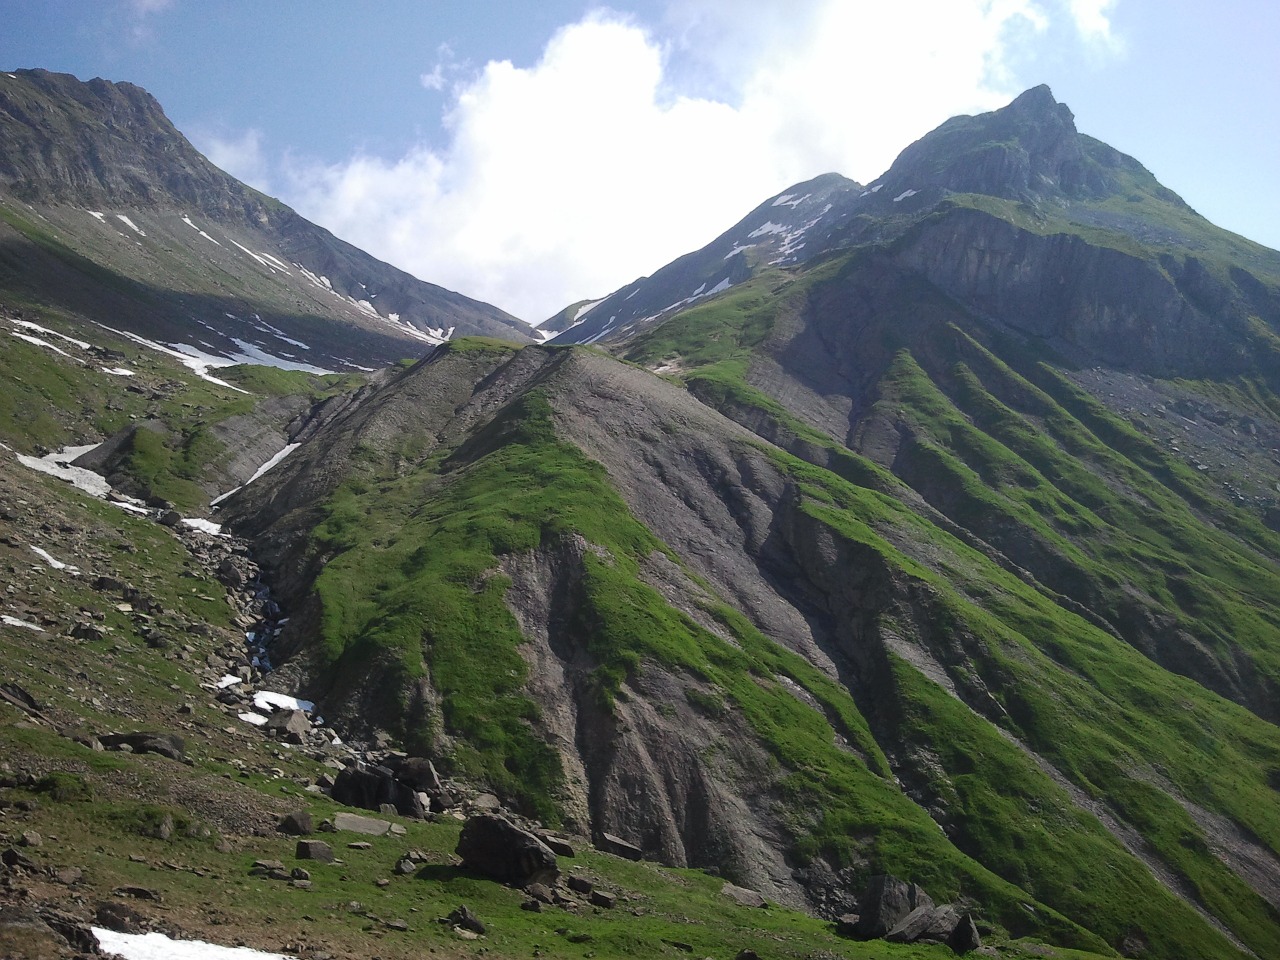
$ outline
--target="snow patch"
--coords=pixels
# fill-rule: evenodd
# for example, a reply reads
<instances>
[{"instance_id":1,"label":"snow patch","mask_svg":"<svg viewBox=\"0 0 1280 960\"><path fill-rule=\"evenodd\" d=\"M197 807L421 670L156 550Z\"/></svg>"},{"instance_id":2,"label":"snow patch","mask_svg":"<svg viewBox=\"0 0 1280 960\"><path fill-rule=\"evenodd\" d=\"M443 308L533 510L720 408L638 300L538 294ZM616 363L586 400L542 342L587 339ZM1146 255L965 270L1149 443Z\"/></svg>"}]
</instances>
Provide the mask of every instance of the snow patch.
<instances>
[{"instance_id":1,"label":"snow patch","mask_svg":"<svg viewBox=\"0 0 1280 960\"><path fill-rule=\"evenodd\" d=\"M782 206L789 206L794 208L809 198L812 194L807 194L800 196L788 194L784 194L773 201L771 206L775 207Z\"/></svg>"},{"instance_id":2,"label":"snow patch","mask_svg":"<svg viewBox=\"0 0 1280 960\"><path fill-rule=\"evenodd\" d=\"M0 615L0 623L11 627L27 629L37 631L44 630L41 626L7 615Z\"/></svg>"},{"instance_id":3,"label":"snow patch","mask_svg":"<svg viewBox=\"0 0 1280 960\"><path fill-rule=\"evenodd\" d=\"M105 329L145 347L170 356L189 368L200 378L241 393L249 392L211 375L207 372L211 368L230 366L240 361L211 355L185 344L174 344L166 346L126 331L115 329L99 323Z\"/></svg>"},{"instance_id":4,"label":"snow patch","mask_svg":"<svg viewBox=\"0 0 1280 960\"><path fill-rule=\"evenodd\" d=\"M72 573L79 573L78 568L68 564L55 558L45 550L39 547L33 545L29 545L30 549L44 560L52 568L58 570L66 570Z\"/></svg>"},{"instance_id":5,"label":"snow patch","mask_svg":"<svg viewBox=\"0 0 1280 960\"><path fill-rule=\"evenodd\" d=\"M872 193L876 193L883 188L884 184L877 184L872 186L868 192Z\"/></svg>"},{"instance_id":6,"label":"snow patch","mask_svg":"<svg viewBox=\"0 0 1280 960\"><path fill-rule=\"evenodd\" d=\"M198 232L198 234L216 245L221 246L221 243L212 237L196 225L192 221L188 216L184 215L182 219L187 225Z\"/></svg>"},{"instance_id":7,"label":"snow patch","mask_svg":"<svg viewBox=\"0 0 1280 960\"><path fill-rule=\"evenodd\" d=\"M140 229L128 216L121 214L117 214L116 217L123 223L130 228L136 233L142 236L146 236L145 232Z\"/></svg>"},{"instance_id":8,"label":"snow patch","mask_svg":"<svg viewBox=\"0 0 1280 960\"><path fill-rule=\"evenodd\" d=\"M258 713L252 712L243 712L238 714L238 719L256 726L263 726L269 722L269 718Z\"/></svg>"},{"instance_id":9,"label":"snow patch","mask_svg":"<svg viewBox=\"0 0 1280 960\"><path fill-rule=\"evenodd\" d=\"M97 211L87 211L90 215L96 219L101 223L105 224L104 213Z\"/></svg>"},{"instance_id":10,"label":"snow patch","mask_svg":"<svg viewBox=\"0 0 1280 960\"><path fill-rule=\"evenodd\" d=\"M296 361L281 358L264 350L257 346L246 341L232 337L232 342L236 344L240 351L227 365L238 362L245 363L261 364L288 370L294 370L322 375L334 373L335 371Z\"/></svg>"},{"instance_id":11,"label":"snow patch","mask_svg":"<svg viewBox=\"0 0 1280 960\"><path fill-rule=\"evenodd\" d=\"M30 343L34 345L41 346L67 358L78 361L77 359L60 348L46 341L27 334L11 331L11 336Z\"/></svg>"},{"instance_id":12,"label":"snow patch","mask_svg":"<svg viewBox=\"0 0 1280 960\"><path fill-rule=\"evenodd\" d=\"M104 373L116 376L123 376L130 377L136 374L132 371L121 367L111 368L101 367L100 370Z\"/></svg>"},{"instance_id":13,"label":"snow patch","mask_svg":"<svg viewBox=\"0 0 1280 960\"><path fill-rule=\"evenodd\" d=\"M899 202L912 196L916 195L918 191L913 189L909 189L894 198L893 202Z\"/></svg>"},{"instance_id":14,"label":"snow patch","mask_svg":"<svg viewBox=\"0 0 1280 960\"><path fill-rule=\"evenodd\" d=\"M185 526L205 532L214 535L220 535L222 530L222 525L203 518L184 518L180 521Z\"/></svg>"},{"instance_id":15,"label":"snow patch","mask_svg":"<svg viewBox=\"0 0 1280 960\"><path fill-rule=\"evenodd\" d=\"M112 491L109 483L101 476L88 470L70 465L72 461L98 445L94 444L89 446L69 447L41 458L17 454L17 459L25 466L71 483L79 489L95 497L104 498Z\"/></svg>"},{"instance_id":16,"label":"snow patch","mask_svg":"<svg viewBox=\"0 0 1280 960\"><path fill-rule=\"evenodd\" d=\"M23 320L11 319L10 322L15 325L24 329L31 330L42 334L59 338L80 348L86 350L90 348L91 344L87 342L71 337L35 323Z\"/></svg>"},{"instance_id":17,"label":"snow patch","mask_svg":"<svg viewBox=\"0 0 1280 960\"><path fill-rule=\"evenodd\" d=\"M271 710L280 709L310 712L314 710L314 702L300 699L292 696L269 691L260 690L254 694L253 703L259 710Z\"/></svg>"},{"instance_id":18,"label":"snow patch","mask_svg":"<svg viewBox=\"0 0 1280 960\"><path fill-rule=\"evenodd\" d=\"M770 221L766 222L748 235L748 238L755 238L771 234L785 233L786 229L784 225Z\"/></svg>"},{"instance_id":19,"label":"snow patch","mask_svg":"<svg viewBox=\"0 0 1280 960\"><path fill-rule=\"evenodd\" d=\"M737 245L727 254L721 259L727 260L749 249L754 248L757 244L744 244L742 245Z\"/></svg>"},{"instance_id":20,"label":"snow patch","mask_svg":"<svg viewBox=\"0 0 1280 960\"><path fill-rule=\"evenodd\" d=\"M225 674L216 682L215 687L218 689L225 689L243 682L240 677L228 674Z\"/></svg>"},{"instance_id":21,"label":"snow patch","mask_svg":"<svg viewBox=\"0 0 1280 960\"><path fill-rule=\"evenodd\" d=\"M136 934L121 933L97 927L90 927L91 931L104 953L118 955L126 960L297 960L289 955L264 952L245 947L228 947L197 940L174 940L159 932Z\"/></svg>"}]
</instances>

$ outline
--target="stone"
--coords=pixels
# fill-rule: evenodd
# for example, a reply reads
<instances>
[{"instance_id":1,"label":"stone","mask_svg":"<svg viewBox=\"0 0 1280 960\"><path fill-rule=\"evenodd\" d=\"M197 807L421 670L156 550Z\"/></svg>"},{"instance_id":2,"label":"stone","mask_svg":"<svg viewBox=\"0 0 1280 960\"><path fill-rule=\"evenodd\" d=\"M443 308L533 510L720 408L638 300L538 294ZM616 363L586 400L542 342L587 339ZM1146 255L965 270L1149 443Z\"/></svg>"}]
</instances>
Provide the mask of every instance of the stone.
<instances>
[{"instance_id":1,"label":"stone","mask_svg":"<svg viewBox=\"0 0 1280 960\"><path fill-rule=\"evenodd\" d=\"M41 834L33 830L26 830L20 836L18 842L20 846L27 847L38 847L42 845L43 841Z\"/></svg>"},{"instance_id":2,"label":"stone","mask_svg":"<svg viewBox=\"0 0 1280 960\"><path fill-rule=\"evenodd\" d=\"M445 918L445 922L454 928L469 931L478 935L484 935L487 931L485 924L464 905L460 905Z\"/></svg>"},{"instance_id":3,"label":"stone","mask_svg":"<svg viewBox=\"0 0 1280 960\"><path fill-rule=\"evenodd\" d=\"M313 820L309 811L302 810L293 812L284 816L277 825L277 830L288 835L299 836L306 836L315 832Z\"/></svg>"},{"instance_id":4,"label":"stone","mask_svg":"<svg viewBox=\"0 0 1280 960\"><path fill-rule=\"evenodd\" d=\"M581 876L571 875L566 880L567 886L572 890L579 893L588 894L594 889L594 884L589 880Z\"/></svg>"},{"instance_id":5,"label":"stone","mask_svg":"<svg viewBox=\"0 0 1280 960\"><path fill-rule=\"evenodd\" d=\"M600 835L600 841L597 845L598 849L629 860L640 861L643 857L643 852L640 848L617 836L603 831Z\"/></svg>"},{"instance_id":6,"label":"stone","mask_svg":"<svg viewBox=\"0 0 1280 960\"><path fill-rule=\"evenodd\" d=\"M390 821L343 812L335 815L333 819L333 826L335 830L353 832L375 836L385 835L389 832L391 825Z\"/></svg>"},{"instance_id":7,"label":"stone","mask_svg":"<svg viewBox=\"0 0 1280 960\"><path fill-rule=\"evenodd\" d=\"M311 722L302 710L277 710L272 714L264 728L269 731L274 731L279 738L294 744L302 744L312 728Z\"/></svg>"},{"instance_id":8,"label":"stone","mask_svg":"<svg viewBox=\"0 0 1280 960\"><path fill-rule=\"evenodd\" d=\"M300 867L296 867L289 873L292 880L311 880L310 872Z\"/></svg>"},{"instance_id":9,"label":"stone","mask_svg":"<svg viewBox=\"0 0 1280 960\"><path fill-rule=\"evenodd\" d=\"M134 732L132 733L99 735L98 740L108 750L121 750L141 754L152 753L180 761L184 759L185 743L182 737L171 733L149 732Z\"/></svg>"},{"instance_id":10,"label":"stone","mask_svg":"<svg viewBox=\"0 0 1280 960\"><path fill-rule=\"evenodd\" d=\"M882 938L912 911L922 906L933 907L933 902L919 886L889 875L877 875L872 877L859 900L860 915L854 939L866 940Z\"/></svg>"},{"instance_id":11,"label":"stone","mask_svg":"<svg viewBox=\"0 0 1280 960\"><path fill-rule=\"evenodd\" d=\"M326 842L318 840L300 840L297 844L295 853L296 859L305 859L331 863L334 859L332 847Z\"/></svg>"},{"instance_id":12,"label":"stone","mask_svg":"<svg viewBox=\"0 0 1280 960\"><path fill-rule=\"evenodd\" d=\"M957 954L963 954L980 948L982 944L981 938L975 922L970 913L965 913L960 919L956 926L946 940L947 945Z\"/></svg>"},{"instance_id":13,"label":"stone","mask_svg":"<svg viewBox=\"0 0 1280 960\"><path fill-rule=\"evenodd\" d=\"M559 873L555 854L533 834L496 815L482 814L470 818L464 824L456 851L466 867L497 880L519 887L525 887L532 882L554 885Z\"/></svg>"},{"instance_id":14,"label":"stone","mask_svg":"<svg viewBox=\"0 0 1280 960\"><path fill-rule=\"evenodd\" d=\"M756 891L727 882L721 888L721 893L728 898L741 906L755 908L764 908L768 906L768 902L761 894Z\"/></svg>"},{"instance_id":15,"label":"stone","mask_svg":"<svg viewBox=\"0 0 1280 960\"><path fill-rule=\"evenodd\" d=\"M472 810L482 813L497 813L501 808L501 803L498 797L490 793L481 793L471 799L468 805Z\"/></svg>"},{"instance_id":16,"label":"stone","mask_svg":"<svg viewBox=\"0 0 1280 960\"><path fill-rule=\"evenodd\" d=\"M406 858L402 858L395 864L394 872L398 875L405 876L413 874L417 868L413 861Z\"/></svg>"},{"instance_id":17,"label":"stone","mask_svg":"<svg viewBox=\"0 0 1280 960\"><path fill-rule=\"evenodd\" d=\"M922 904L897 923L885 936L886 940L899 943L934 942L943 942L948 938L960 921L959 911L949 904L938 906Z\"/></svg>"},{"instance_id":18,"label":"stone","mask_svg":"<svg viewBox=\"0 0 1280 960\"><path fill-rule=\"evenodd\" d=\"M330 794L335 801L350 806L382 811L385 805L391 805L392 812L404 816L422 819L427 811L415 789L410 785L397 780L392 770L382 765L368 766L357 764L343 769L334 779Z\"/></svg>"},{"instance_id":19,"label":"stone","mask_svg":"<svg viewBox=\"0 0 1280 960\"><path fill-rule=\"evenodd\" d=\"M853 939L857 937L858 926L860 918L859 914L843 914L836 920L835 931L836 935L844 938Z\"/></svg>"},{"instance_id":20,"label":"stone","mask_svg":"<svg viewBox=\"0 0 1280 960\"><path fill-rule=\"evenodd\" d=\"M542 842L558 856L562 856L572 858L576 856L574 848L565 838L558 835L540 831L537 835Z\"/></svg>"},{"instance_id":21,"label":"stone","mask_svg":"<svg viewBox=\"0 0 1280 960\"><path fill-rule=\"evenodd\" d=\"M617 895L613 893L596 889L590 892L589 901L592 905L607 909L611 909L616 905L617 899Z\"/></svg>"},{"instance_id":22,"label":"stone","mask_svg":"<svg viewBox=\"0 0 1280 960\"><path fill-rule=\"evenodd\" d=\"M529 883L525 888L526 893L534 900L546 904L553 904L556 899L554 892L545 883Z\"/></svg>"}]
</instances>

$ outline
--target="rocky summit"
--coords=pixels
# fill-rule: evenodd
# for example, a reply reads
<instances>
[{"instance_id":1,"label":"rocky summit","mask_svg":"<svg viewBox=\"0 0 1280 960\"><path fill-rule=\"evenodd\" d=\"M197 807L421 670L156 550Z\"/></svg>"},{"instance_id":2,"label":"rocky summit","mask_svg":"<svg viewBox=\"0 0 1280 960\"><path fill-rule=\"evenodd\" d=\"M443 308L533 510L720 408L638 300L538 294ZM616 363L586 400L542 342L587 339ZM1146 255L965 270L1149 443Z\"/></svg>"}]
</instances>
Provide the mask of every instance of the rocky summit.
<instances>
[{"instance_id":1,"label":"rocky summit","mask_svg":"<svg viewBox=\"0 0 1280 960\"><path fill-rule=\"evenodd\" d=\"M139 88L35 72L0 77L0 361L4 677L0 677L0 955L62 957L91 953L114 934L152 932L303 956L1252 957L1280 956L1280 254L1213 226L1129 157L1079 132L1068 108L1044 86L1026 92L1000 111L953 119L905 149L883 177L864 185L826 173L770 198L701 250L598 300L567 305L535 346L494 310L403 278L209 167ZM229 363L263 358L239 346L213 366L122 316L144 287L167 304L184 302L211 345L245 341L277 361L322 355L322 365Z\"/></svg>"}]
</instances>

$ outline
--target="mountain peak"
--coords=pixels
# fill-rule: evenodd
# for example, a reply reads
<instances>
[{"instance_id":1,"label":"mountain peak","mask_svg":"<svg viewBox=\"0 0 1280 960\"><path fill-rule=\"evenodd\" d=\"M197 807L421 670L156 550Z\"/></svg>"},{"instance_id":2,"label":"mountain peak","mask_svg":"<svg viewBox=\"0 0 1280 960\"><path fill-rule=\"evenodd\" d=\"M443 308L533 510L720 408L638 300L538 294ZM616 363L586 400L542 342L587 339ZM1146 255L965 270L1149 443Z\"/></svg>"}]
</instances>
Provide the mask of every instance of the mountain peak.
<instances>
[{"instance_id":1,"label":"mountain peak","mask_svg":"<svg viewBox=\"0 0 1280 960\"><path fill-rule=\"evenodd\" d=\"M1070 108L1056 100L1047 84L1027 89L1005 107L984 114L954 117L905 149L883 179L890 189L885 193L897 195L895 188L911 189L934 199L945 193L978 193L1015 199L1025 199L1046 194L1073 196L1106 192L1108 181L1091 170Z\"/></svg>"}]
</instances>

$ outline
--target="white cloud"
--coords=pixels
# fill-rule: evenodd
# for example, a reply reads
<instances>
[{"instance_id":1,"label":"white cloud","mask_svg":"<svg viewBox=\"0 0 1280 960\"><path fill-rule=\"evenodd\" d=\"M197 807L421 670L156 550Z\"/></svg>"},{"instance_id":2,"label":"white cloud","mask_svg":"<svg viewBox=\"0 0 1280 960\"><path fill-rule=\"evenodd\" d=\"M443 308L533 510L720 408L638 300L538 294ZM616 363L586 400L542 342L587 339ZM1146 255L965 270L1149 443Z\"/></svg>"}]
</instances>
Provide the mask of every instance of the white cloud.
<instances>
[{"instance_id":1,"label":"white cloud","mask_svg":"<svg viewBox=\"0 0 1280 960\"><path fill-rule=\"evenodd\" d=\"M200 151L216 166L262 192L271 192L270 165L263 148L261 132L253 127L237 135L223 135L198 128L190 132L190 138Z\"/></svg>"},{"instance_id":2,"label":"white cloud","mask_svg":"<svg viewBox=\"0 0 1280 960\"><path fill-rule=\"evenodd\" d=\"M293 163L286 171L285 199L344 238L418 275L538 321L577 299L602 295L715 237L763 199L793 183L833 169L865 182L881 174L899 150L951 115L995 108L1018 94L1007 60L1010 50L1045 31L1051 17L1033 0L901 0L893 4L831 0L794 0L784 13L766 0L685 0L672 6L657 35L619 14L595 13L558 31L532 67L492 61L468 81L453 87L445 124L449 144L441 149L418 148L395 160L363 155L333 166ZM1106 0L1071 0L1081 32L1106 22ZM449 61L445 51L422 83L434 89L445 87Z\"/></svg>"},{"instance_id":3,"label":"white cloud","mask_svg":"<svg viewBox=\"0 0 1280 960\"><path fill-rule=\"evenodd\" d=\"M420 75L420 82L424 88L437 91L443 91L448 82L449 78L464 68L458 61L449 43L441 43L437 49L437 60L431 72Z\"/></svg>"},{"instance_id":4,"label":"white cloud","mask_svg":"<svg viewBox=\"0 0 1280 960\"><path fill-rule=\"evenodd\" d=\"M1120 52L1123 46L1122 41L1113 31L1110 16L1116 0L1067 0L1068 9L1074 24L1081 37L1087 42L1099 46L1109 52Z\"/></svg>"}]
</instances>

